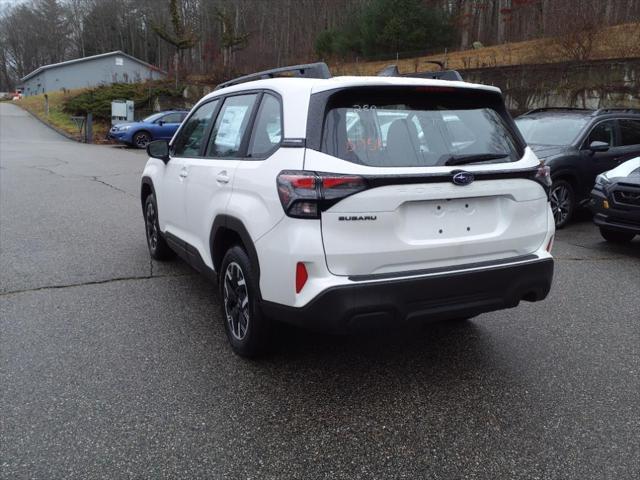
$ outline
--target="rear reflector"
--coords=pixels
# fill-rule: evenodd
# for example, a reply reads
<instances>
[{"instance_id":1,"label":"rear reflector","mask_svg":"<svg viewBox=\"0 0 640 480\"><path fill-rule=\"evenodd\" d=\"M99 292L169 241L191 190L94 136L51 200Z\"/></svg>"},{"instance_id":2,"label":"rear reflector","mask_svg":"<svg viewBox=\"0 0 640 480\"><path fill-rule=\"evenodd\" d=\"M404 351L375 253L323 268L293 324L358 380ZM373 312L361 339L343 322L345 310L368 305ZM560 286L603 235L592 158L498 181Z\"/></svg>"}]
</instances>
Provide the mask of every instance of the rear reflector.
<instances>
[{"instance_id":1,"label":"rear reflector","mask_svg":"<svg viewBox=\"0 0 640 480\"><path fill-rule=\"evenodd\" d=\"M306 283L308 279L308 275L305 264L302 262L298 262L296 266L296 277L295 282L296 294L300 293Z\"/></svg>"},{"instance_id":2,"label":"rear reflector","mask_svg":"<svg viewBox=\"0 0 640 480\"><path fill-rule=\"evenodd\" d=\"M547 252L551 253L552 247L553 249L554 236L552 236L549 241L547 246L546 249Z\"/></svg>"}]
</instances>

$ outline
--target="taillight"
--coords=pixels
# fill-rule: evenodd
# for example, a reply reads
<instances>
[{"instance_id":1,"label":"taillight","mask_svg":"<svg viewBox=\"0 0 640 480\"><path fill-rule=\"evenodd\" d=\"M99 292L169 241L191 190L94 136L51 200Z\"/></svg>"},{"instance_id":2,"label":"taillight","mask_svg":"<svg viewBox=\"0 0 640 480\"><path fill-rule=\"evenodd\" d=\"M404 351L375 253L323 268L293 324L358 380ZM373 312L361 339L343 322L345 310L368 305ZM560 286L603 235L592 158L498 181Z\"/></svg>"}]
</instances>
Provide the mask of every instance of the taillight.
<instances>
[{"instance_id":1,"label":"taillight","mask_svg":"<svg viewBox=\"0 0 640 480\"><path fill-rule=\"evenodd\" d=\"M285 212L287 215L298 218L318 218L317 193L317 179L315 173L311 172L306 172L284 171L279 174L277 178L277 183L278 193Z\"/></svg>"},{"instance_id":2,"label":"taillight","mask_svg":"<svg viewBox=\"0 0 640 480\"><path fill-rule=\"evenodd\" d=\"M346 175L300 171L282 171L277 178L278 193L285 213L289 216L297 218L319 218L320 212L329 208L339 201L351 195L367 188L366 180L362 177L355 175Z\"/></svg>"}]
</instances>

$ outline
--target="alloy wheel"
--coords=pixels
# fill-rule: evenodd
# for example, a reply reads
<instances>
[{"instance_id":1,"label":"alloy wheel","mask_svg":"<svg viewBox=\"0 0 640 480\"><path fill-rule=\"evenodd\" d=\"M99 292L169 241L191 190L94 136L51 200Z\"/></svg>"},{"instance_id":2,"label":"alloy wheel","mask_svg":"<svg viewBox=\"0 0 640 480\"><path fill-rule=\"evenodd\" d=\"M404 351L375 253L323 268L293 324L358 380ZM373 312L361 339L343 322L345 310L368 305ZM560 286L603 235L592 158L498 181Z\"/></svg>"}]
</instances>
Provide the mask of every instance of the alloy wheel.
<instances>
[{"instance_id":1,"label":"alloy wheel","mask_svg":"<svg viewBox=\"0 0 640 480\"><path fill-rule=\"evenodd\" d=\"M556 225L560 225L564 223L570 214L571 204L571 194L568 188L565 185L561 184L554 187L553 188L550 195L550 199L552 211Z\"/></svg>"},{"instance_id":2,"label":"alloy wheel","mask_svg":"<svg viewBox=\"0 0 640 480\"><path fill-rule=\"evenodd\" d=\"M150 250L155 250L157 246L158 242L158 232L156 218L156 212L155 207L153 202L148 202L146 210L146 227L147 237L149 244Z\"/></svg>"},{"instance_id":3,"label":"alloy wheel","mask_svg":"<svg viewBox=\"0 0 640 480\"><path fill-rule=\"evenodd\" d=\"M226 316L229 329L234 338L238 340L243 340L247 333L250 319L249 308L249 297L245 277L239 264L235 262L231 262L227 267L224 278L223 299Z\"/></svg>"},{"instance_id":4,"label":"alloy wheel","mask_svg":"<svg viewBox=\"0 0 640 480\"><path fill-rule=\"evenodd\" d=\"M141 134L137 134L134 139L135 145L139 148L145 148L149 142L150 140L149 136L143 133Z\"/></svg>"}]
</instances>

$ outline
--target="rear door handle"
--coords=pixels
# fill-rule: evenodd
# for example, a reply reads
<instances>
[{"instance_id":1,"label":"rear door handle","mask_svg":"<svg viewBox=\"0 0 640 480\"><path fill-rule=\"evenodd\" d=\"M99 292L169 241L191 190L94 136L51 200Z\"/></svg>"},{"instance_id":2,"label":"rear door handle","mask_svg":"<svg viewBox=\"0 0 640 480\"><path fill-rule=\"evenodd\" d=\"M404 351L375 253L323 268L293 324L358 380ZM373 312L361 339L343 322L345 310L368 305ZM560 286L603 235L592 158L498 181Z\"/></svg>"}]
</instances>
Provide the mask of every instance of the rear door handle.
<instances>
[{"instance_id":1,"label":"rear door handle","mask_svg":"<svg viewBox=\"0 0 640 480\"><path fill-rule=\"evenodd\" d=\"M179 175L182 179L186 178L188 175L188 171L187 169L183 167L180 172Z\"/></svg>"},{"instance_id":2,"label":"rear door handle","mask_svg":"<svg viewBox=\"0 0 640 480\"><path fill-rule=\"evenodd\" d=\"M230 181L230 177L228 176L226 171L222 171L217 175L216 180L217 182L222 184L226 184Z\"/></svg>"}]
</instances>

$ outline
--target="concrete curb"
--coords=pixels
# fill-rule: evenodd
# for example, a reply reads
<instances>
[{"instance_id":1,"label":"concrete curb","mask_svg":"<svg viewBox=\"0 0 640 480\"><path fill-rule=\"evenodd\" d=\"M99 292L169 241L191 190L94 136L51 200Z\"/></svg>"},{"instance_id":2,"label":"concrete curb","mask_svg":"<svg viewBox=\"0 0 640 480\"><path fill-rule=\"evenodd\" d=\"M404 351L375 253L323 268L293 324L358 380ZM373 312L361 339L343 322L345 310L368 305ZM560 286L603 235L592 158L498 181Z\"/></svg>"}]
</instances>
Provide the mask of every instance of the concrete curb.
<instances>
[{"instance_id":1,"label":"concrete curb","mask_svg":"<svg viewBox=\"0 0 640 480\"><path fill-rule=\"evenodd\" d=\"M20 107L24 111L26 112L41 123L46 126L68 139L74 141L78 143L85 143L80 141L77 137L75 137L68 133L54 126L38 116L27 109L20 105L19 105L19 101L12 104Z\"/></svg>"}]
</instances>

